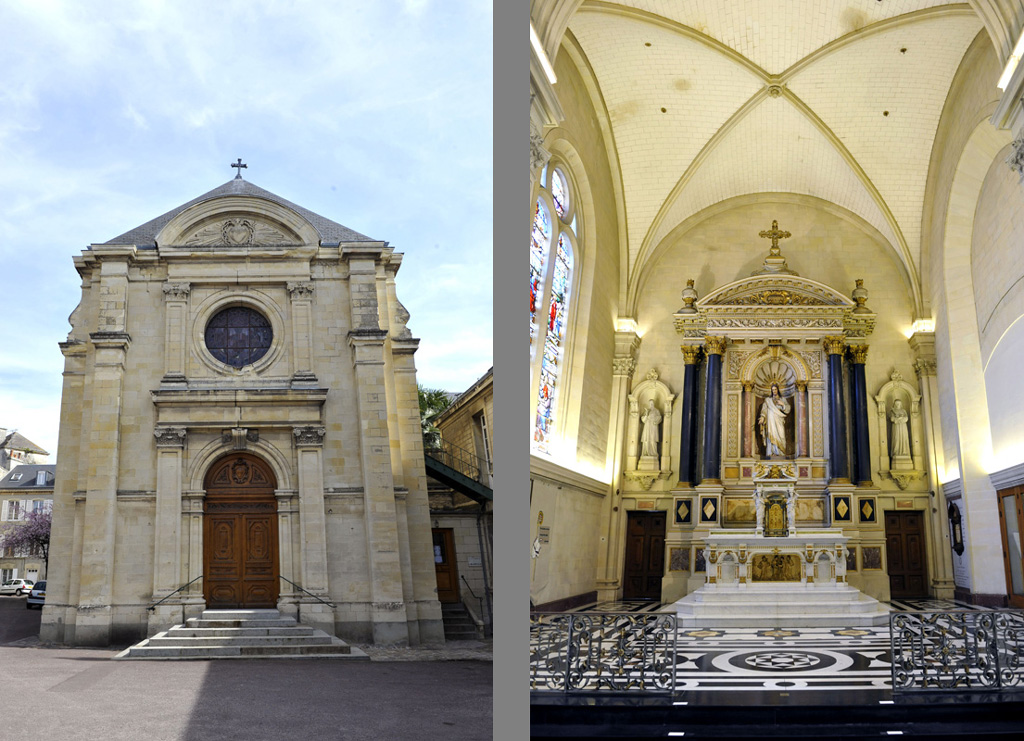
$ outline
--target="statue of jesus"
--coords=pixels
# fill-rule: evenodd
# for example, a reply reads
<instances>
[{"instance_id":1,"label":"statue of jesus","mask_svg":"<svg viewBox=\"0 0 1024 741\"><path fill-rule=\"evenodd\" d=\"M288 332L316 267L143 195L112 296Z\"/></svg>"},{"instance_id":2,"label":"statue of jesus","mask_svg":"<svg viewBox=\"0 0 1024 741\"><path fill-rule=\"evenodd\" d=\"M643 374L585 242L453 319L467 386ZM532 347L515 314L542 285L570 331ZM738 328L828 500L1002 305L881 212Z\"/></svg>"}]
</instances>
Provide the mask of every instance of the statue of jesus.
<instances>
[{"instance_id":1,"label":"statue of jesus","mask_svg":"<svg viewBox=\"0 0 1024 741\"><path fill-rule=\"evenodd\" d=\"M785 424L785 418L791 408L789 404L781 395L778 384L774 383L771 386L771 394L762 404L758 421L758 425L764 445L766 458L786 455Z\"/></svg>"}]
</instances>

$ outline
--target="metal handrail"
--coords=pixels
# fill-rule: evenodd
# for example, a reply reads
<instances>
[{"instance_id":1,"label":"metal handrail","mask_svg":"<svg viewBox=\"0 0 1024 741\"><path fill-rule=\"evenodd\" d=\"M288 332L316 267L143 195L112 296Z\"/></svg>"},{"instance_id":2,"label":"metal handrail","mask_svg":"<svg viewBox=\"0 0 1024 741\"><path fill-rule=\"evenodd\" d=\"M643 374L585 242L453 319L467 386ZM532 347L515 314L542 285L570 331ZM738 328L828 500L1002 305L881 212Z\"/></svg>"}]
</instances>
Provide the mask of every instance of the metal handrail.
<instances>
[{"instance_id":1,"label":"metal handrail","mask_svg":"<svg viewBox=\"0 0 1024 741\"><path fill-rule=\"evenodd\" d=\"M466 579L464 575L460 575L461 580L463 581L475 599L481 602L481 599L474 591L469 583Z\"/></svg>"},{"instance_id":2,"label":"metal handrail","mask_svg":"<svg viewBox=\"0 0 1024 741\"><path fill-rule=\"evenodd\" d=\"M156 607L171 597L175 594L184 590L203 577L203 575L200 575L189 582L181 586L160 600L147 607L147 611L154 611Z\"/></svg>"},{"instance_id":3,"label":"metal handrail","mask_svg":"<svg viewBox=\"0 0 1024 741\"><path fill-rule=\"evenodd\" d=\"M455 470L473 480L484 484L488 482L489 468L487 461L474 452L456 445L442 438L438 442L439 447L424 447L424 454Z\"/></svg>"},{"instance_id":4,"label":"metal handrail","mask_svg":"<svg viewBox=\"0 0 1024 741\"><path fill-rule=\"evenodd\" d=\"M334 603L328 602L324 600L300 586L284 576L280 576L280 578L299 590L304 593L312 597L318 601L332 608L336 608L338 606Z\"/></svg>"}]
</instances>

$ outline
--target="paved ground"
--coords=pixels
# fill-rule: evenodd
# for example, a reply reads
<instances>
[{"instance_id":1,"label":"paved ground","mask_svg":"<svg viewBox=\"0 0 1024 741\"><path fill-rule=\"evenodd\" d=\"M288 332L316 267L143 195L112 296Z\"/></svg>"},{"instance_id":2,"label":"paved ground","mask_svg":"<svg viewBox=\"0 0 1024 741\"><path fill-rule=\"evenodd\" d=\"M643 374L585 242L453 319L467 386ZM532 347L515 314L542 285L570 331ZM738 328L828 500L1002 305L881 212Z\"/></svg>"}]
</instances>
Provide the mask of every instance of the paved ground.
<instances>
[{"instance_id":1,"label":"paved ground","mask_svg":"<svg viewBox=\"0 0 1024 741\"><path fill-rule=\"evenodd\" d=\"M0 685L17 688L17 697L32 698L23 714L5 714L2 738L56 741L98 737L106 740L260 741L264 739L433 739L492 739L492 668L489 642L457 642L440 649L363 648L371 655L372 662L284 659L240 661L113 662L113 650L41 647L37 639L40 612L25 610L23 598L0 597L0 645L0 673Z\"/></svg>"}]
</instances>

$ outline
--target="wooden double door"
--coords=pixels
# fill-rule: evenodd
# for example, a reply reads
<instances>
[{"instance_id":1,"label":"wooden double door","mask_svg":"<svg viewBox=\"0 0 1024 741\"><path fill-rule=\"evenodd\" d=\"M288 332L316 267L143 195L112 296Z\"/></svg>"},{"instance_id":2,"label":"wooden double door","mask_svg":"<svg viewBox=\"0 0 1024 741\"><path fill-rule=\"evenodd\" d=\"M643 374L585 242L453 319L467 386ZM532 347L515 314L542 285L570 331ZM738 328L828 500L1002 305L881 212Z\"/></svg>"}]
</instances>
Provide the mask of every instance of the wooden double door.
<instances>
[{"instance_id":1,"label":"wooden double door","mask_svg":"<svg viewBox=\"0 0 1024 741\"><path fill-rule=\"evenodd\" d=\"M1011 607L1024 609L1024 550L1021 545L1024 540L1024 486L1017 486L997 492L999 499L999 512L1008 600Z\"/></svg>"},{"instance_id":2,"label":"wooden double door","mask_svg":"<svg viewBox=\"0 0 1024 741\"><path fill-rule=\"evenodd\" d=\"M265 462L249 454L234 454L221 459L212 467L205 480L204 527L204 595L208 609L275 608L280 591L279 578L276 482L272 472Z\"/></svg>"},{"instance_id":3,"label":"wooden double door","mask_svg":"<svg viewBox=\"0 0 1024 741\"><path fill-rule=\"evenodd\" d=\"M660 600L664 570L665 535L666 529L666 513L662 511L647 512L629 511L627 523L623 585L623 600Z\"/></svg>"},{"instance_id":4,"label":"wooden double door","mask_svg":"<svg viewBox=\"0 0 1024 741\"><path fill-rule=\"evenodd\" d=\"M927 584L924 515L922 511L886 511L885 516L885 523L887 566L890 584L891 598L908 598L925 597L928 593Z\"/></svg>"}]
</instances>

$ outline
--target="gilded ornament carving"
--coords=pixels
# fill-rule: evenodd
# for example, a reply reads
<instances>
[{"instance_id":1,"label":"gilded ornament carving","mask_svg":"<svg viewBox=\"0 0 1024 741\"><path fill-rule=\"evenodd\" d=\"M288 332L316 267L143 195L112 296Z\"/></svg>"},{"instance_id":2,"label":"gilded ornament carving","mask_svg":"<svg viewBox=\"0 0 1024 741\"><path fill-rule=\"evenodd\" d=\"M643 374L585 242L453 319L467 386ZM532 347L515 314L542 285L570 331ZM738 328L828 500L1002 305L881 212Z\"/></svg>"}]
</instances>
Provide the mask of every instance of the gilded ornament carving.
<instances>
[{"instance_id":1,"label":"gilded ornament carving","mask_svg":"<svg viewBox=\"0 0 1024 741\"><path fill-rule=\"evenodd\" d=\"M842 323L840 319L822 318L804 318L800 317L772 318L755 317L747 318L723 318L711 318L707 325L709 329L738 328L778 328L782 329L791 328L820 328L825 329L842 328Z\"/></svg>"},{"instance_id":2,"label":"gilded ornament carving","mask_svg":"<svg viewBox=\"0 0 1024 741\"><path fill-rule=\"evenodd\" d=\"M737 285L726 286L709 294L704 303L709 306L727 305L732 306L757 305L755 297L763 297L762 305L766 305L768 297L764 294L781 292L792 297L793 305L844 307L851 305L851 301L833 289L796 276L784 275L771 275L751 278Z\"/></svg>"},{"instance_id":3,"label":"gilded ornament carving","mask_svg":"<svg viewBox=\"0 0 1024 741\"><path fill-rule=\"evenodd\" d=\"M829 336L822 339L825 350L828 355L842 355L844 351L846 338L843 336Z\"/></svg>"},{"instance_id":4,"label":"gilded ornament carving","mask_svg":"<svg viewBox=\"0 0 1024 741\"><path fill-rule=\"evenodd\" d=\"M158 448L180 448L184 447L187 435L186 429L182 427L165 427L155 429L154 432L155 441Z\"/></svg>"},{"instance_id":5,"label":"gilded ornament carving","mask_svg":"<svg viewBox=\"0 0 1024 741\"><path fill-rule=\"evenodd\" d=\"M869 346L863 345L851 345L849 348L853 361L853 363L862 365L866 363Z\"/></svg>"},{"instance_id":6,"label":"gilded ornament carving","mask_svg":"<svg viewBox=\"0 0 1024 741\"><path fill-rule=\"evenodd\" d=\"M855 279L856 286L851 295L857 305L852 313L858 314L871 313L870 309L866 308L866 303L869 293L863 286L863 279Z\"/></svg>"},{"instance_id":7,"label":"gilded ornament carving","mask_svg":"<svg viewBox=\"0 0 1024 741\"><path fill-rule=\"evenodd\" d=\"M1012 144L1010 154L1005 161L1010 168L1020 176L1019 182L1024 184L1024 137L1016 139Z\"/></svg>"},{"instance_id":8,"label":"gilded ornament carving","mask_svg":"<svg viewBox=\"0 0 1024 741\"><path fill-rule=\"evenodd\" d=\"M812 455L815 457L820 457L824 455L823 437L823 425L821 397L816 394L811 396L811 405L813 425L813 450Z\"/></svg>"},{"instance_id":9,"label":"gilded ornament carving","mask_svg":"<svg viewBox=\"0 0 1024 741\"><path fill-rule=\"evenodd\" d=\"M310 299L314 291L314 286L312 282L304 281L302 282L287 282L287 289L292 300Z\"/></svg>"},{"instance_id":10,"label":"gilded ornament carving","mask_svg":"<svg viewBox=\"0 0 1024 741\"><path fill-rule=\"evenodd\" d=\"M728 376L731 378L738 378L743 365L750 353L734 352L729 353L728 370Z\"/></svg>"},{"instance_id":11,"label":"gilded ornament carving","mask_svg":"<svg viewBox=\"0 0 1024 741\"><path fill-rule=\"evenodd\" d=\"M293 434L296 445L304 447L315 446L323 446L323 438L326 432L325 428L321 427L306 426L304 427L297 427L293 428Z\"/></svg>"},{"instance_id":12,"label":"gilded ornament carving","mask_svg":"<svg viewBox=\"0 0 1024 741\"><path fill-rule=\"evenodd\" d=\"M797 380L796 385L798 392L802 394L806 392L807 388L807 381Z\"/></svg>"},{"instance_id":13,"label":"gilded ornament carving","mask_svg":"<svg viewBox=\"0 0 1024 741\"><path fill-rule=\"evenodd\" d=\"M701 351L701 347L696 345L683 345L681 348L685 365L694 365L698 363Z\"/></svg>"},{"instance_id":14,"label":"gilded ornament carving","mask_svg":"<svg viewBox=\"0 0 1024 741\"><path fill-rule=\"evenodd\" d=\"M821 362L820 353L816 351L802 351L798 353L805 361L809 367L814 378L819 378L821 375Z\"/></svg>"},{"instance_id":15,"label":"gilded ornament carving","mask_svg":"<svg viewBox=\"0 0 1024 741\"><path fill-rule=\"evenodd\" d=\"M175 283L169 282L163 284L162 289L165 296L165 300L170 301L172 300L183 301L187 299L190 293L190 283L186 282L177 282Z\"/></svg>"},{"instance_id":16,"label":"gilded ornament carving","mask_svg":"<svg viewBox=\"0 0 1024 741\"><path fill-rule=\"evenodd\" d=\"M727 338L720 336L709 336L704 337L706 355L722 355L725 353L725 349L727 342Z\"/></svg>"},{"instance_id":17,"label":"gilded ornament carving","mask_svg":"<svg viewBox=\"0 0 1024 741\"><path fill-rule=\"evenodd\" d=\"M684 306L679 313L688 314L694 314L696 311L694 304L698 296L697 292L694 287L694 279L688 279L686 288L680 293L684 302Z\"/></svg>"},{"instance_id":18,"label":"gilded ornament carving","mask_svg":"<svg viewBox=\"0 0 1024 741\"><path fill-rule=\"evenodd\" d=\"M821 306L826 304L818 298L804 295L781 289L770 289L736 297L717 302L716 305L724 306L731 305L771 305L775 306L788 305Z\"/></svg>"},{"instance_id":19,"label":"gilded ornament carving","mask_svg":"<svg viewBox=\"0 0 1024 741\"><path fill-rule=\"evenodd\" d=\"M739 456L738 443L738 431L739 427L738 414L738 396L730 394L728 402L728 422L727 445L727 455L732 458L736 458Z\"/></svg>"},{"instance_id":20,"label":"gilded ornament carving","mask_svg":"<svg viewBox=\"0 0 1024 741\"><path fill-rule=\"evenodd\" d=\"M631 377L635 371L636 367L636 362L634 358L626 356L624 357L617 357L613 358L613 375Z\"/></svg>"}]
</instances>

